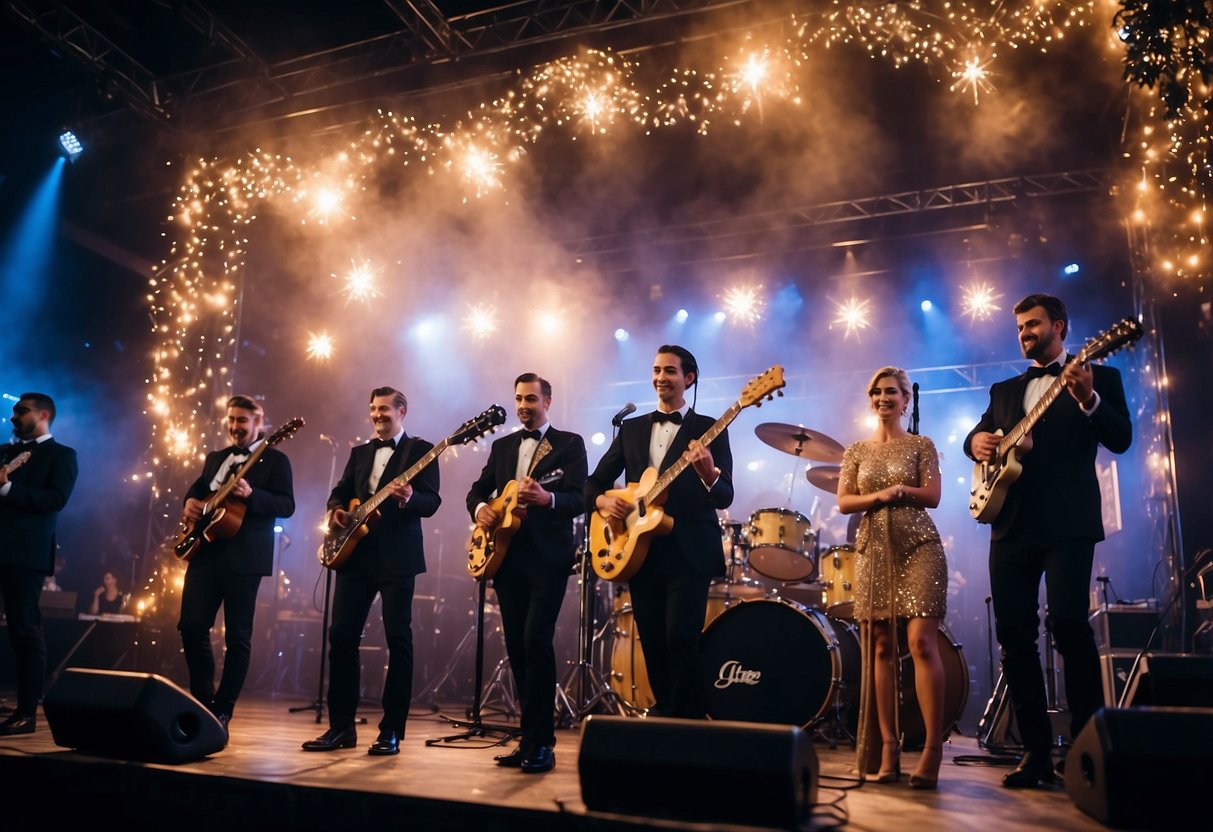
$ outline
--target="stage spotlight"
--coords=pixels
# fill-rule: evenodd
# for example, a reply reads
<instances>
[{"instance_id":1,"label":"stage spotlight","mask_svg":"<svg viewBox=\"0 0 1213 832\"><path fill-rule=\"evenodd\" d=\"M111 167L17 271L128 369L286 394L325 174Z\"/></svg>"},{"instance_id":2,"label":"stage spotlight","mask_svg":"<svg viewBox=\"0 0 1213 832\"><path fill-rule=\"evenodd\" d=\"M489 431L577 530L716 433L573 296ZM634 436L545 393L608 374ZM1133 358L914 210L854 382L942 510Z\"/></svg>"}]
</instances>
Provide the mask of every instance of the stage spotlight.
<instances>
[{"instance_id":1,"label":"stage spotlight","mask_svg":"<svg viewBox=\"0 0 1213 832\"><path fill-rule=\"evenodd\" d=\"M924 299L920 304L920 308L922 312L929 312L933 309L933 305L932 301L928 299Z\"/></svg>"},{"instance_id":2,"label":"stage spotlight","mask_svg":"<svg viewBox=\"0 0 1213 832\"><path fill-rule=\"evenodd\" d=\"M718 324L724 323L727 318L726 312L719 311L714 314L713 319Z\"/></svg>"},{"instance_id":3,"label":"stage spotlight","mask_svg":"<svg viewBox=\"0 0 1213 832\"><path fill-rule=\"evenodd\" d=\"M1068 276L1072 276L1080 272L1080 268L1079 264L1073 262L1064 266L1062 270L1064 275Z\"/></svg>"},{"instance_id":4,"label":"stage spotlight","mask_svg":"<svg viewBox=\"0 0 1213 832\"><path fill-rule=\"evenodd\" d=\"M688 319L689 315L688 311L684 308L678 310L675 316L675 320L679 323L684 323Z\"/></svg>"},{"instance_id":5,"label":"stage spotlight","mask_svg":"<svg viewBox=\"0 0 1213 832\"><path fill-rule=\"evenodd\" d=\"M83 147L81 143L74 133L70 130L66 130L59 135L58 140L61 153L70 161L74 162L77 157L82 153Z\"/></svg>"},{"instance_id":6,"label":"stage spotlight","mask_svg":"<svg viewBox=\"0 0 1213 832\"><path fill-rule=\"evenodd\" d=\"M596 446L600 446L604 444L606 440L604 432L596 432L591 435L591 443Z\"/></svg>"},{"instance_id":7,"label":"stage spotlight","mask_svg":"<svg viewBox=\"0 0 1213 832\"><path fill-rule=\"evenodd\" d=\"M614 336L617 341L622 342L628 340L629 334L627 330L623 328L617 328L615 331Z\"/></svg>"},{"instance_id":8,"label":"stage spotlight","mask_svg":"<svg viewBox=\"0 0 1213 832\"><path fill-rule=\"evenodd\" d=\"M273 528L274 533L280 534L284 531L284 527L280 524L276 524Z\"/></svg>"}]
</instances>

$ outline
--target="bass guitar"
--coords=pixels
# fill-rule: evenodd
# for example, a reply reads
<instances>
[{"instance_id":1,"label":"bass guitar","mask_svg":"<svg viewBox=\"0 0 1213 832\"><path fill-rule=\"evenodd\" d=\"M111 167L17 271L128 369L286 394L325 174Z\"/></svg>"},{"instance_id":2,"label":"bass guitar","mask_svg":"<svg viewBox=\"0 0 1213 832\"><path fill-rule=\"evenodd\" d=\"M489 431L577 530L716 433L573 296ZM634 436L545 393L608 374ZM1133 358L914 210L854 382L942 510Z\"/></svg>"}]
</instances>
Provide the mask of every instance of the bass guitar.
<instances>
[{"instance_id":1,"label":"bass guitar","mask_svg":"<svg viewBox=\"0 0 1213 832\"><path fill-rule=\"evenodd\" d=\"M231 492L240 479L244 478L261 457L264 450L294 435L305 423L302 418L295 417L285 423L262 442L224 483L205 500L201 516L194 521L183 520L172 548L176 557L187 561L192 558L203 541L211 542L217 538L229 538L235 535L241 526L246 508L246 503L240 500L227 501Z\"/></svg>"},{"instance_id":2,"label":"bass guitar","mask_svg":"<svg viewBox=\"0 0 1213 832\"><path fill-rule=\"evenodd\" d=\"M1019 444L1065 388L1063 379L1058 375L1028 413L1006 435L1000 428L996 433L1003 437L999 442L992 460L976 463L973 470L969 509L972 516L980 523L992 523L1001 512L1008 490L1022 472ZM1143 331L1140 323L1130 318L1125 318L1086 344L1071 360L1085 363L1106 357L1141 338Z\"/></svg>"},{"instance_id":3,"label":"bass guitar","mask_svg":"<svg viewBox=\"0 0 1213 832\"><path fill-rule=\"evenodd\" d=\"M506 412L500 405L493 405L477 416L462 424L456 431L429 450L414 464L379 489L364 504L356 498L351 500L347 509L350 514L345 527L334 524L331 510L326 518L325 537L317 552L321 564L330 569L337 569L347 561L361 540L370 530L370 525L380 518L378 508L389 496L393 486L407 484L451 446L471 443L506 421Z\"/></svg>"},{"instance_id":4,"label":"bass guitar","mask_svg":"<svg viewBox=\"0 0 1213 832\"><path fill-rule=\"evenodd\" d=\"M468 546L468 573L477 580L487 580L493 578L505 557L511 540L522 522L523 507L517 503L518 480L511 480L502 490L500 495L486 504L500 517L496 525L490 528L479 525L475 528ZM537 481L541 487L558 481L565 475L563 469L556 469Z\"/></svg>"},{"instance_id":5,"label":"bass guitar","mask_svg":"<svg viewBox=\"0 0 1213 832\"><path fill-rule=\"evenodd\" d=\"M618 497L632 504L629 514L622 520L609 519L598 510L590 514L590 547L592 567L598 576L609 581L627 581L643 566L652 537L669 534L675 521L661 507L668 488L690 463L685 453L659 476L656 468L646 468L638 483L629 483L625 488L606 490L605 494ZM739 399L698 439L704 446L710 445L744 408L752 405L761 406L763 399L772 400L775 392L785 386L782 366L776 365L746 384Z\"/></svg>"}]
</instances>

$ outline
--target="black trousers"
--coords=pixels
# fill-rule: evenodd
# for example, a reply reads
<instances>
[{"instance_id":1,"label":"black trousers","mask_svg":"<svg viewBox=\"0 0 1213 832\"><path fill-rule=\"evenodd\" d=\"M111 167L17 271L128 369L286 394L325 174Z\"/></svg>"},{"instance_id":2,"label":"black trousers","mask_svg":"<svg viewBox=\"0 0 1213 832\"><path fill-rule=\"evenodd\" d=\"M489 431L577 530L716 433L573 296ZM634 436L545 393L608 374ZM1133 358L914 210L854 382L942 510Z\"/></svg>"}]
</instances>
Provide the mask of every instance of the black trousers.
<instances>
[{"instance_id":1,"label":"black trousers","mask_svg":"<svg viewBox=\"0 0 1213 832\"><path fill-rule=\"evenodd\" d=\"M14 651L17 680L17 701L15 716L34 716L42 693L47 662L39 600L46 575L37 571L8 565L0 567L0 590L4 602L9 642Z\"/></svg>"},{"instance_id":2,"label":"black trousers","mask_svg":"<svg viewBox=\"0 0 1213 832\"><path fill-rule=\"evenodd\" d=\"M520 703L521 713L522 746L525 754L540 745L552 746L555 742L554 725L554 709L557 672L553 641L558 617L565 596L569 572L556 570L546 563L536 562L525 549L511 549L493 581L499 603L507 651Z\"/></svg>"},{"instance_id":3,"label":"black trousers","mask_svg":"<svg viewBox=\"0 0 1213 832\"><path fill-rule=\"evenodd\" d=\"M1045 687L1037 643L1039 632L1039 587L1042 574L1046 583L1047 624L1057 649L1063 658L1066 696L1071 715L1071 737L1075 737L1103 702L1098 653L1088 619L1089 591L1095 541L1071 540L1041 545L1017 536L991 542L990 557L991 591L996 623L996 634L1003 651L1002 666L1026 750L1042 752L1052 745Z\"/></svg>"},{"instance_id":4,"label":"black trousers","mask_svg":"<svg viewBox=\"0 0 1213 832\"><path fill-rule=\"evenodd\" d=\"M257 595L262 575L235 574L220 557L209 557L202 550L190 560L184 582L178 627L181 637L188 670L190 693L214 712L231 715L248 674ZM212 652L210 632L221 604L224 610L225 652L222 675L217 689L214 685L216 663Z\"/></svg>"},{"instance_id":5,"label":"black trousers","mask_svg":"<svg viewBox=\"0 0 1213 832\"><path fill-rule=\"evenodd\" d=\"M700 640L705 618L710 577L693 572L671 539L661 538L653 541L644 564L629 583L635 623L656 703L653 711L662 716L702 719L705 711L704 698L699 679Z\"/></svg>"},{"instance_id":6,"label":"black trousers","mask_svg":"<svg viewBox=\"0 0 1213 832\"><path fill-rule=\"evenodd\" d=\"M382 576L380 571L357 562L357 553L348 566L337 573L332 608L332 620L329 632L330 652L330 674L328 701L331 727L342 728L354 724L360 696L360 644L368 616L376 595L382 597L382 614L386 641L389 652L388 667L382 697L383 714L378 726L381 732L393 732L403 738L412 694L414 651L411 625L415 576Z\"/></svg>"}]
</instances>

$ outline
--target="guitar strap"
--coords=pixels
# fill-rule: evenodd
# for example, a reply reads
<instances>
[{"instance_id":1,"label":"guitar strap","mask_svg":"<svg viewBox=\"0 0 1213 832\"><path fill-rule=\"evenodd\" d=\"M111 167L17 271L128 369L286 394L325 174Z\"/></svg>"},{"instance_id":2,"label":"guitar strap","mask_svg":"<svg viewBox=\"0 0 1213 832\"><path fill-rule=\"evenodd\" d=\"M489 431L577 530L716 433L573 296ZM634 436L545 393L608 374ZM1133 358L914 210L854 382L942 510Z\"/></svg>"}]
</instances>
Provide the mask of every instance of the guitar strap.
<instances>
[{"instance_id":1,"label":"guitar strap","mask_svg":"<svg viewBox=\"0 0 1213 832\"><path fill-rule=\"evenodd\" d=\"M552 446L546 434L546 433L536 449L533 455L528 468L527 476L531 476L541 460L552 451Z\"/></svg>"}]
</instances>

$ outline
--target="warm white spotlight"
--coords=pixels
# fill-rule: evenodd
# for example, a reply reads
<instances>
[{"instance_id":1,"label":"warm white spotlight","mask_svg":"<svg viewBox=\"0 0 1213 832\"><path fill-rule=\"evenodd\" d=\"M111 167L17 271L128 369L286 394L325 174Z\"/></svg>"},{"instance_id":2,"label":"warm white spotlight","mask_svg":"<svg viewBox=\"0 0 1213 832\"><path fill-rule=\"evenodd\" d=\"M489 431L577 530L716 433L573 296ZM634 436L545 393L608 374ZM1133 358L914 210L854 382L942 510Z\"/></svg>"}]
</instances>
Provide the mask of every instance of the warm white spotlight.
<instances>
[{"instance_id":1,"label":"warm white spotlight","mask_svg":"<svg viewBox=\"0 0 1213 832\"><path fill-rule=\"evenodd\" d=\"M334 351L334 342L331 336L324 332L319 333L309 333L309 338L306 351L309 358L318 361L327 361L332 358Z\"/></svg>"},{"instance_id":2,"label":"warm white spotlight","mask_svg":"<svg viewBox=\"0 0 1213 832\"><path fill-rule=\"evenodd\" d=\"M727 289L721 298L724 306L724 313L732 320L739 323L752 324L762 319L765 302L761 294L762 286L737 286Z\"/></svg>"},{"instance_id":3,"label":"warm white spotlight","mask_svg":"<svg viewBox=\"0 0 1213 832\"><path fill-rule=\"evenodd\" d=\"M862 300L852 297L843 303L833 301L836 307L836 314L832 322L832 326L836 325L844 328L844 337L848 337L852 334L869 326L869 311L871 304L870 300Z\"/></svg>"},{"instance_id":4,"label":"warm white spotlight","mask_svg":"<svg viewBox=\"0 0 1213 832\"><path fill-rule=\"evenodd\" d=\"M962 300L961 305L962 313L967 315L971 318L971 322L990 319L995 311L999 311L1001 307L995 302L1003 296L997 292L987 283L974 283L962 288Z\"/></svg>"},{"instance_id":5,"label":"warm white spotlight","mask_svg":"<svg viewBox=\"0 0 1213 832\"><path fill-rule=\"evenodd\" d=\"M482 341L497 330L497 312L495 308L481 304L469 308L469 312L464 321L464 327L477 341Z\"/></svg>"}]
</instances>

